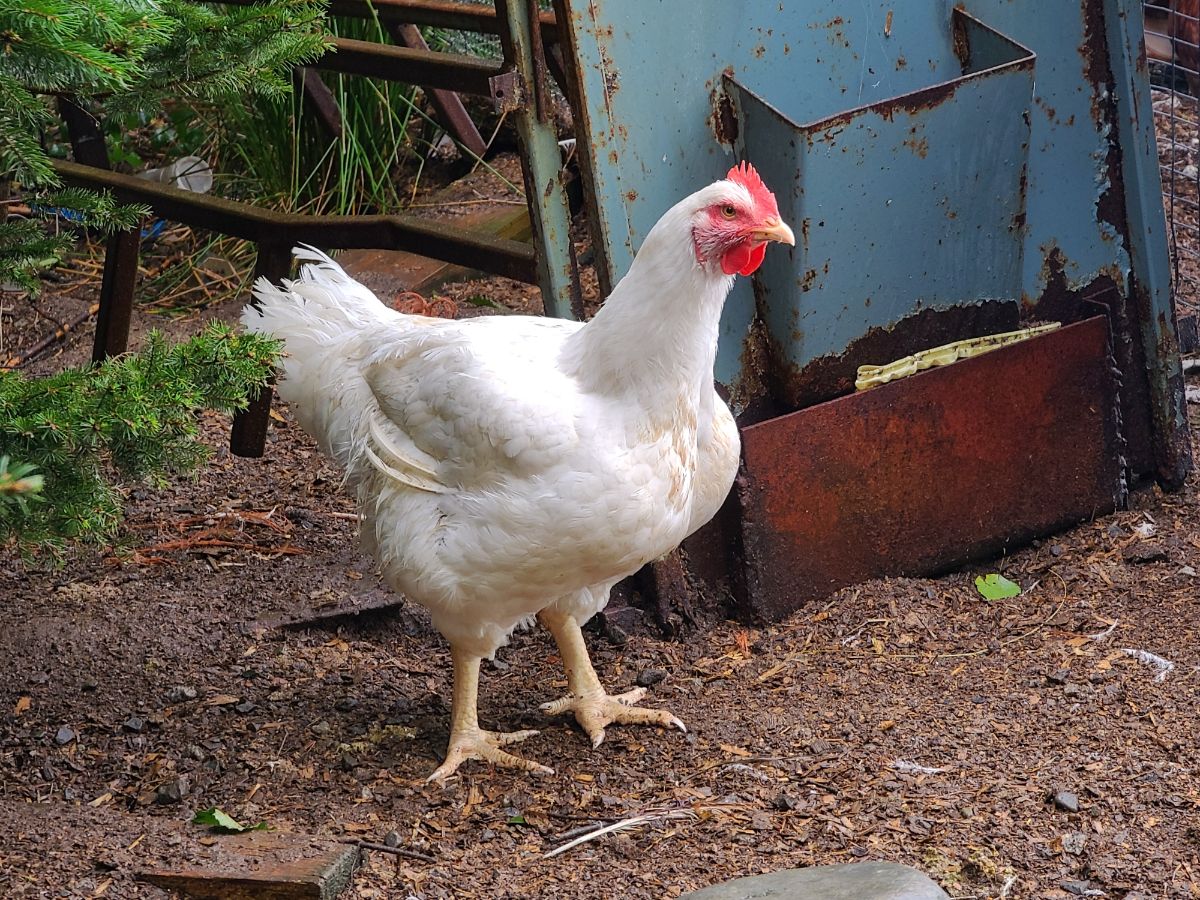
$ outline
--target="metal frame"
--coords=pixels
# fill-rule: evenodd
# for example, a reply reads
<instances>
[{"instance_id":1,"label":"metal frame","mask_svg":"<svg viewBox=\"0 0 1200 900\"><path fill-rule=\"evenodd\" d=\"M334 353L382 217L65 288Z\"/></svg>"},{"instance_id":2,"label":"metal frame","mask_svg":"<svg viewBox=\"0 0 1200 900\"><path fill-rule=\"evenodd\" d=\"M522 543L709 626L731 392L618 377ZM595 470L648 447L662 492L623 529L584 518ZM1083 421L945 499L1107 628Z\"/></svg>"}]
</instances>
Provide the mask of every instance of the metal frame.
<instances>
[{"instance_id":1,"label":"metal frame","mask_svg":"<svg viewBox=\"0 0 1200 900\"><path fill-rule=\"evenodd\" d=\"M490 97L497 109L515 117L534 237L534 246L400 215L316 216L278 213L247 204L196 194L110 171L98 123L68 99L60 101L77 162L55 162L56 171L67 184L112 191L123 202L146 204L158 216L253 241L259 246L255 274L278 280L290 271L290 247L302 241L330 248L380 248L405 250L540 285L546 314L573 319L581 307L578 274L569 233L569 208L556 133L548 115L548 72L562 76L561 58L551 52L558 35L553 15L539 12L535 0L497 0L494 10L433 0L334 0L329 11L335 15L378 16L408 47L337 38L330 52L308 67L420 85L432 92L458 92ZM94 357L100 358L126 350L139 248L138 229L113 236L108 244ZM501 63L427 50L411 37L414 24L498 34L505 52ZM236 418L230 449L239 456L262 456L271 401L269 390ZM464 132L464 123L458 120L453 131ZM439 109L449 97L441 94ZM247 5L254 0L230 0Z\"/></svg>"}]
</instances>

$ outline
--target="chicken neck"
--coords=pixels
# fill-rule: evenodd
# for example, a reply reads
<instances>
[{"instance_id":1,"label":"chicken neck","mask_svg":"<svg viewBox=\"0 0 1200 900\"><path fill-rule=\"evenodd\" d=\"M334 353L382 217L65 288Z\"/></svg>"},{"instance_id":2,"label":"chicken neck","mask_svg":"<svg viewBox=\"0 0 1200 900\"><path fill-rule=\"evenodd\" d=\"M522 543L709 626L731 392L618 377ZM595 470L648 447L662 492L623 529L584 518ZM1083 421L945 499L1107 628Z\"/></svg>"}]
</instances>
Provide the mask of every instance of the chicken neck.
<instances>
[{"instance_id":1,"label":"chicken neck","mask_svg":"<svg viewBox=\"0 0 1200 900\"><path fill-rule=\"evenodd\" d=\"M626 276L618 283L596 316L568 340L561 358L562 366L589 392L619 396L649 412L677 410L682 401L701 413L712 403L713 370L721 310L734 281L717 267L697 263L685 212L678 207L668 212L650 233Z\"/></svg>"}]
</instances>

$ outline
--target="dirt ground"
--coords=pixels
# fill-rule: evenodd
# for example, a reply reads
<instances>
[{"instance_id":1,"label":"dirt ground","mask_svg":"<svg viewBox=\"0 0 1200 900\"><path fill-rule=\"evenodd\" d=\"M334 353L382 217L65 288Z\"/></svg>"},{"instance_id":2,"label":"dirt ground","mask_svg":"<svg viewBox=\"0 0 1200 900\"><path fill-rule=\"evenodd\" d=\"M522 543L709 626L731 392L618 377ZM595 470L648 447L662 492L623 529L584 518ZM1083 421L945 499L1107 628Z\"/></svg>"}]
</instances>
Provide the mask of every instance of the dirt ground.
<instances>
[{"instance_id":1,"label":"dirt ground","mask_svg":"<svg viewBox=\"0 0 1200 900\"><path fill-rule=\"evenodd\" d=\"M1200 498L1194 480L1178 495L1142 490L1132 510L1091 522L997 562L937 579L881 581L846 590L774 627L750 628L716 617L671 643L638 629L622 643L589 634L597 669L611 689L642 683L690 727L689 735L615 727L595 752L572 722L544 720L536 706L561 694L566 683L548 634L521 632L484 672L479 713L488 727L543 729L521 752L558 770L547 778L468 765L445 788L424 784L448 738L449 652L419 606L395 605L356 546L352 508L337 475L281 408L263 460L239 459L221 449L195 479L179 478L162 492L132 487L121 547L86 550L60 569L0 559L0 897L166 897L132 876L139 868L187 860L208 837L190 818L211 805L274 830L380 842L389 836L433 862L370 851L346 898L667 897L739 875L869 858L900 861L926 870L955 898L1200 898L1200 647L1196 598L1200 564ZM9 300L0 319L0 356L10 356L94 301L95 284L82 264L36 303ZM445 291L464 310L477 295L523 309L530 289L486 278ZM135 337L154 324L182 337L213 316L232 319L238 305L227 303L186 319L135 316ZM975 574L999 570L1025 589L1020 597L987 603L972 586ZM644 815L650 820L546 858L584 828ZM87 327L29 370L43 371L87 358ZM213 415L204 419L204 439L223 448L229 422ZM366 610L359 616L328 617L348 605Z\"/></svg>"}]
</instances>

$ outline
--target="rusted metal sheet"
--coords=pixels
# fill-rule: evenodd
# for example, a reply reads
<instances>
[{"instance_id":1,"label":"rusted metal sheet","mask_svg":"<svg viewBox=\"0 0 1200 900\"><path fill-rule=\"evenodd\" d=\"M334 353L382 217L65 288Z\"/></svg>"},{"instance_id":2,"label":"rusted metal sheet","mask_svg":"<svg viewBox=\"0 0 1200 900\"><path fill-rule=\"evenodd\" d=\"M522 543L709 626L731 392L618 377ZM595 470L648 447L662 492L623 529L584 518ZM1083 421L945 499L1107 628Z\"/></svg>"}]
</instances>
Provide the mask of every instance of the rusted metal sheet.
<instances>
[{"instance_id":1,"label":"rusted metal sheet","mask_svg":"<svg viewBox=\"0 0 1200 900\"><path fill-rule=\"evenodd\" d=\"M925 82L910 79L912 91L813 120L797 121L784 108L798 106L786 93L775 104L734 76L723 79L739 128L735 144L741 156L752 160L777 196L782 217L796 228L797 247L766 260L754 278L757 314L765 326L771 350L770 388L792 410L843 393L856 365L877 360L861 356L870 349L895 359L938 344L989 333L985 330L946 330L1013 316L1021 287L1026 168L1035 58L1031 52L957 9L943 26L948 36ZM936 323L942 334L930 335L927 328L896 328L900 322ZM964 136L986 132L988 140L968 140Z\"/></svg>"},{"instance_id":2,"label":"rusted metal sheet","mask_svg":"<svg viewBox=\"0 0 1200 900\"><path fill-rule=\"evenodd\" d=\"M586 188L594 214L601 285L620 276L651 225L674 200L724 171L739 150L763 170L776 166L770 183L804 209L795 253L770 255L753 286L739 279L722 319L716 374L745 423L782 407L799 408L843 392L860 353L881 351L898 356L941 342L979 336L997 318L1081 320L1093 296L1105 291L1122 385L1119 414L1128 433L1128 474L1177 486L1188 466L1174 325L1163 273L1167 262L1137 0L1093 0L1035 5L1007 0L964 0L960 3L816 0L694 0L686 18L669 6L634 0L555 0L568 63ZM999 89L995 117L947 115L968 74L989 73L975 82ZM1014 42L1035 54L1033 93L1020 105L991 69L1011 63ZM1028 161L1019 178L1003 187L1007 163L997 169L987 157L1016 140L1028 145ZM829 122L829 127L773 139L760 133L771 115L797 123ZM743 114L721 88L729 80L760 101L757 118ZM885 131L910 118L917 131L896 146L864 109L896 114L877 123ZM859 288L818 291L834 284L824 265L862 274ZM942 212L892 218L898 209L944 200ZM917 179L923 153L946 184ZM824 256L801 264L804 247L824 243ZM982 221L1001 207L1012 213L1004 225ZM970 32L952 25L969 17L981 25ZM658 53L665 33L678 52ZM957 254L940 252L957 242L968 248ZM995 188L990 200L972 178ZM865 213L874 201L883 215Z\"/></svg>"},{"instance_id":3,"label":"rusted metal sheet","mask_svg":"<svg viewBox=\"0 0 1200 900\"><path fill-rule=\"evenodd\" d=\"M743 433L744 473L737 489L741 509L744 582L738 602L744 616L775 620L838 588L873 577L927 574L1017 547L1030 539L1110 511L1124 501L1117 429L1111 412L1115 398L1105 318L1097 317L1021 343L746 428Z\"/></svg>"}]
</instances>

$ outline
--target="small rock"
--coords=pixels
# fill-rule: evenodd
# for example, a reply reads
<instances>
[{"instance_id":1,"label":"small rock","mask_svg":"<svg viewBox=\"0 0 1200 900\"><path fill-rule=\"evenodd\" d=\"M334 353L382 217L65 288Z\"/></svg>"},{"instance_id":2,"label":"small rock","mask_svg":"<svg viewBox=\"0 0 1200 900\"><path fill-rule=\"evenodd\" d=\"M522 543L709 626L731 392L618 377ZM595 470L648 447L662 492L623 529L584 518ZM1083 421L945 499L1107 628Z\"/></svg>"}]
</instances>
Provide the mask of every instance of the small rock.
<instances>
[{"instance_id":1,"label":"small rock","mask_svg":"<svg viewBox=\"0 0 1200 900\"><path fill-rule=\"evenodd\" d=\"M756 831L768 831L773 830L773 823L770 815L764 812L755 812L751 818L750 827Z\"/></svg>"},{"instance_id":2,"label":"small rock","mask_svg":"<svg viewBox=\"0 0 1200 900\"><path fill-rule=\"evenodd\" d=\"M1168 560L1167 550L1162 546L1155 543L1139 543L1125 549L1122 556L1127 563L1138 565Z\"/></svg>"},{"instance_id":3,"label":"small rock","mask_svg":"<svg viewBox=\"0 0 1200 900\"><path fill-rule=\"evenodd\" d=\"M335 705L335 709L340 712L349 712L353 710L359 705L359 701L357 699L350 697L345 697L337 701Z\"/></svg>"},{"instance_id":4,"label":"small rock","mask_svg":"<svg viewBox=\"0 0 1200 900\"><path fill-rule=\"evenodd\" d=\"M1084 881L1068 880L1060 883L1060 887L1064 890L1070 893L1081 896L1096 896L1096 890L1089 881Z\"/></svg>"},{"instance_id":5,"label":"small rock","mask_svg":"<svg viewBox=\"0 0 1200 900\"><path fill-rule=\"evenodd\" d=\"M167 805L178 803L187 795L190 786L187 776L181 775L159 786L154 797L154 803L161 805Z\"/></svg>"},{"instance_id":6,"label":"small rock","mask_svg":"<svg viewBox=\"0 0 1200 900\"><path fill-rule=\"evenodd\" d=\"M1078 698L1085 698L1094 693L1094 689L1090 685L1075 683L1068 683L1064 685L1063 691L1066 696Z\"/></svg>"},{"instance_id":7,"label":"small rock","mask_svg":"<svg viewBox=\"0 0 1200 900\"><path fill-rule=\"evenodd\" d=\"M60 746L64 746L76 740L77 736L76 732L67 725L63 725L57 731L55 737L55 742Z\"/></svg>"},{"instance_id":8,"label":"small rock","mask_svg":"<svg viewBox=\"0 0 1200 900\"><path fill-rule=\"evenodd\" d=\"M399 833L395 830L391 830L383 837L383 844L388 847L394 848L401 847L402 839Z\"/></svg>"},{"instance_id":9,"label":"small rock","mask_svg":"<svg viewBox=\"0 0 1200 900\"><path fill-rule=\"evenodd\" d=\"M1106 531L1109 536L1115 538L1123 536L1125 533L1119 524L1113 522L1108 525Z\"/></svg>"},{"instance_id":10,"label":"small rock","mask_svg":"<svg viewBox=\"0 0 1200 900\"><path fill-rule=\"evenodd\" d=\"M1079 801L1077 795L1072 792L1064 790L1059 790L1053 796L1053 801L1055 806L1059 809L1066 812L1075 813L1079 811Z\"/></svg>"},{"instance_id":11,"label":"small rock","mask_svg":"<svg viewBox=\"0 0 1200 900\"><path fill-rule=\"evenodd\" d=\"M95 692L98 688L98 683L92 680L87 680L82 683L81 688L82 692Z\"/></svg>"},{"instance_id":12,"label":"small rock","mask_svg":"<svg viewBox=\"0 0 1200 900\"><path fill-rule=\"evenodd\" d=\"M358 761L355 757L348 753L342 753L340 760L340 765L343 770L349 772L358 766Z\"/></svg>"},{"instance_id":13,"label":"small rock","mask_svg":"<svg viewBox=\"0 0 1200 900\"><path fill-rule=\"evenodd\" d=\"M494 658L486 661L489 669L499 672L507 672L510 668L510 664L498 658Z\"/></svg>"},{"instance_id":14,"label":"small rock","mask_svg":"<svg viewBox=\"0 0 1200 900\"><path fill-rule=\"evenodd\" d=\"M314 734L321 735L327 735L332 731L332 727L328 721L322 720L311 726L311 730Z\"/></svg>"},{"instance_id":15,"label":"small rock","mask_svg":"<svg viewBox=\"0 0 1200 900\"><path fill-rule=\"evenodd\" d=\"M625 629L615 624L607 624L605 631L605 638L614 646L623 646L627 644L629 637Z\"/></svg>"},{"instance_id":16,"label":"small rock","mask_svg":"<svg viewBox=\"0 0 1200 900\"><path fill-rule=\"evenodd\" d=\"M170 704L174 704L197 699L198 695L197 689L191 686L178 685L170 688L166 694L166 701Z\"/></svg>"},{"instance_id":17,"label":"small rock","mask_svg":"<svg viewBox=\"0 0 1200 900\"><path fill-rule=\"evenodd\" d=\"M1070 677L1071 671L1069 668L1063 668L1047 674L1046 678L1048 682L1061 685L1066 683Z\"/></svg>"},{"instance_id":18,"label":"small rock","mask_svg":"<svg viewBox=\"0 0 1200 900\"><path fill-rule=\"evenodd\" d=\"M659 683L665 679L667 675L666 671L662 669L647 669L638 673L636 680L636 684L641 687L649 687Z\"/></svg>"},{"instance_id":19,"label":"small rock","mask_svg":"<svg viewBox=\"0 0 1200 900\"><path fill-rule=\"evenodd\" d=\"M794 797L782 791L772 802L772 806L776 809L782 811L792 811L796 809L800 806L800 802Z\"/></svg>"},{"instance_id":20,"label":"small rock","mask_svg":"<svg viewBox=\"0 0 1200 900\"><path fill-rule=\"evenodd\" d=\"M190 744L185 751L188 757L196 761L202 762L206 757L205 751L199 746L195 744Z\"/></svg>"},{"instance_id":21,"label":"small rock","mask_svg":"<svg viewBox=\"0 0 1200 900\"><path fill-rule=\"evenodd\" d=\"M1070 832L1062 836L1061 841L1064 852L1073 855L1078 855L1082 853L1087 840L1086 835L1080 832Z\"/></svg>"},{"instance_id":22,"label":"small rock","mask_svg":"<svg viewBox=\"0 0 1200 900\"><path fill-rule=\"evenodd\" d=\"M139 733L145 730L146 726L146 722L144 718L136 716L131 716L122 723L122 728L127 731L134 733Z\"/></svg>"},{"instance_id":23,"label":"small rock","mask_svg":"<svg viewBox=\"0 0 1200 900\"><path fill-rule=\"evenodd\" d=\"M1061 557L1065 552L1065 548L1063 545L1055 543L1050 546L1049 551L1053 557Z\"/></svg>"},{"instance_id":24,"label":"small rock","mask_svg":"<svg viewBox=\"0 0 1200 900\"><path fill-rule=\"evenodd\" d=\"M243 714L247 714L255 710L257 706L253 701L244 701L243 702L236 704L234 708L236 712Z\"/></svg>"}]
</instances>

